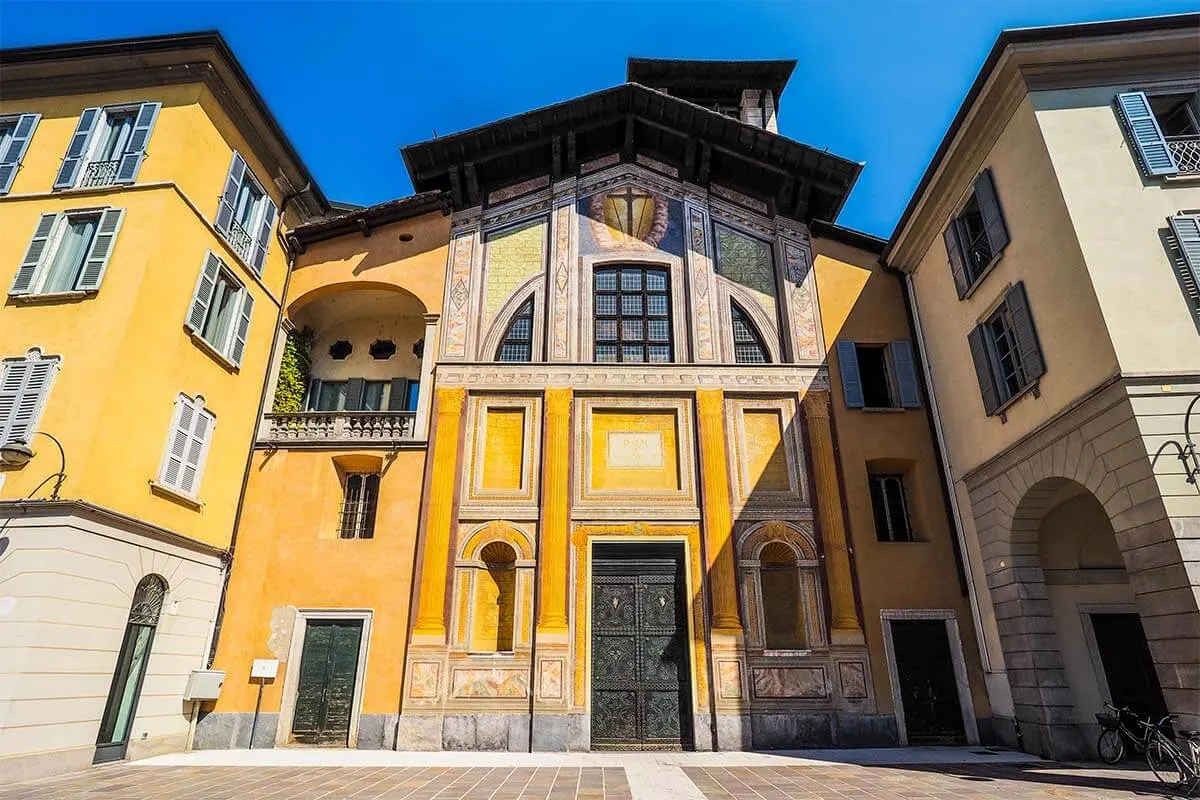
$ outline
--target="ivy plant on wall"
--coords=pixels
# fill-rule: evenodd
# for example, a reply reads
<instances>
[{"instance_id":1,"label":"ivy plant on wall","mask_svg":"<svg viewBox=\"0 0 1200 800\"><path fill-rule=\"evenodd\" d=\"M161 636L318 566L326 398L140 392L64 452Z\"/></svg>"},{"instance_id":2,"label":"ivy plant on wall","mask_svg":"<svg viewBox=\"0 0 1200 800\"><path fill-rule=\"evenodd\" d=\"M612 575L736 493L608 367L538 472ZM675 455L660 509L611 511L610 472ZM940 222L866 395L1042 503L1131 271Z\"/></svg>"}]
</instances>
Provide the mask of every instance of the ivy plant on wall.
<instances>
[{"instance_id":1,"label":"ivy plant on wall","mask_svg":"<svg viewBox=\"0 0 1200 800\"><path fill-rule=\"evenodd\" d=\"M308 328L290 331L287 335L272 407L275 413L293 413L302 411L305 391L311 372L311 361L310 350L313 339L313 332Z\"/></svg>"}]
</instances>

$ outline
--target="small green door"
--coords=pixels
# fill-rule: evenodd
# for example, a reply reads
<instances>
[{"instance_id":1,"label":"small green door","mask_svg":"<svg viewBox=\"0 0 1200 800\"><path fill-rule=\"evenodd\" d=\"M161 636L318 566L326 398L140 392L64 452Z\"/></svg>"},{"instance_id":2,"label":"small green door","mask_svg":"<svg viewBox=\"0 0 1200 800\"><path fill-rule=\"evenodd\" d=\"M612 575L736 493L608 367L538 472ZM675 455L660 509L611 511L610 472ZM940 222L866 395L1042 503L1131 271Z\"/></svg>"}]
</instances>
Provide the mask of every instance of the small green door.
<instances>
[{"instance_id":1,"label":"small green door","mask_svg":"<svg viewBox=\"0 0 1200 800\"><path fill-rule=\"evenodd\" d=\"M347 746L362 631L362 620L309 620L306 625L292 732L294 742L307 744Z\"/></svg>"}]
</instances>

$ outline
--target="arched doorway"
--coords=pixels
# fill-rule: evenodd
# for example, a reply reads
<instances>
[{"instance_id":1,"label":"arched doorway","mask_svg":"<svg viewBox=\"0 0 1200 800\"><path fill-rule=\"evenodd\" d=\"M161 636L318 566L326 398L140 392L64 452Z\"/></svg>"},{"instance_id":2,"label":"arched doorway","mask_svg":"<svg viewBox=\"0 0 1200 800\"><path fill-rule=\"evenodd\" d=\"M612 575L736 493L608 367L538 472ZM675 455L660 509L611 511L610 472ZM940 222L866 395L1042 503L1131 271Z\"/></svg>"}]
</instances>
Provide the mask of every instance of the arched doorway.
<instances>
[{"instance_id":1,"label":"arched doorway","mask_svg":"<svg viewBox=\"0 0 1200 800\"><path fill-rule=\"evenodd\" d=\"M160 576L151 574L144 576L135 589L129 616L100 727L94 759L94 763L103 763L124 758L151 652L154 637L167 589L167 582Z\"/></svg>"}]
</instances>

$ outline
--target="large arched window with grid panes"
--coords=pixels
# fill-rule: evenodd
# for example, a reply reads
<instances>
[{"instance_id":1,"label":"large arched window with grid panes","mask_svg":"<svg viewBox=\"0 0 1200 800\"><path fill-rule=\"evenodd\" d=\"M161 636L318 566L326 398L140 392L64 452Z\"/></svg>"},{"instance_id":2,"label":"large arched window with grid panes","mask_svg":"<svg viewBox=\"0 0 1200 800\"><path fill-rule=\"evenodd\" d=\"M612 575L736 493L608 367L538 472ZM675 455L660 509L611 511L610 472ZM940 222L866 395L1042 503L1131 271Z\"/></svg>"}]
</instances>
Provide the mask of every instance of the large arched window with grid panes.
<instances>
[{"instance_id":1,"label":"large arched window with grid panes","mask_svg":"<svg viewBox=\"0 0 1200 800\"><path fill-rule=\"evenodd\" d=\"M496 360L500 362L530 362L532 358L533 310L533 298L531 297L517 310L501 342L496 355Z\"/></svg>"},{"instance_id":2,"label":"large arched window with grid panes","mask_svg":"<svg viewBox=\"0 0 1200 800\"><path fill-rule=\"evenodd\" d=\"M760 335L744 310L735 303L731 302L730 307L735 363L769 363L768 351Z\"/></svg>"},{"instance_id":3,"label":"large arched window with grid panes","mask_svg":"<svg viewBox=\"0 0 1200 800\"><path fill-rule=\"evenodd\" d=\"M597 362L656 363L670 363L673 359L670 291L668 271L662 268L626 265L597 268L594 277L594 357Z\"/></svg>"}]
</instances>

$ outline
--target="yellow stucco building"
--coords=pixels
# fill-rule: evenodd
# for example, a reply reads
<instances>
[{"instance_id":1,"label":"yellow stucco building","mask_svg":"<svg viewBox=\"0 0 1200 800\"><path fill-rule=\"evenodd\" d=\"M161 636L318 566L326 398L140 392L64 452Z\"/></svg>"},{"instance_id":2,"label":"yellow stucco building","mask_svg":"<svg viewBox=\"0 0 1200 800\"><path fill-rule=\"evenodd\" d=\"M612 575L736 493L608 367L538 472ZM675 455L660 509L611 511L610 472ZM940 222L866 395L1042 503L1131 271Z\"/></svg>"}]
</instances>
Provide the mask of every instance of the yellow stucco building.
<instances>
[{"instance_id":1,"label":"yellow stucco building","mask_svg":"<svg viewBox=\"0 0 1200 800\"><path fill-rule=\"evenodd\" d=\"M288 343L276 349L269 388L275 401L258 426L215 665L228 674L220 699L204 708L195 739L200 747L336 744L360 748L560 750L642 748L728 749L919 742L978 742L990 717L964 585L959 575L900 281L877 264L883 241L832 224L862 165L779 136L775 111L793 62L632 62L626 84L403 150L416 195L294 227L286 235L296 259L284 304ZM256 659L275 677L255 677Z\"/></svg>"},{"instance_id":2,"label":"yellow stucco building","mask_svg":"<svg viewBox=\"0 0 1200 800\"><path fill-rule=\"evenodd\" d=\"M183 701L191 671L205 666L290 263L276 230L300 224L329 210L283 133L221 39L214 34L4 51L0 113L0 284L6 294L0 310L0 441L5 447L0 477L0 771L6 781L116 758L182 749L188 740L190 705Z\"/></svg>"}]
</instances>

